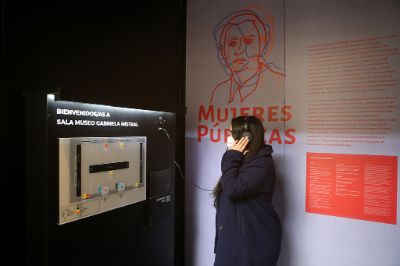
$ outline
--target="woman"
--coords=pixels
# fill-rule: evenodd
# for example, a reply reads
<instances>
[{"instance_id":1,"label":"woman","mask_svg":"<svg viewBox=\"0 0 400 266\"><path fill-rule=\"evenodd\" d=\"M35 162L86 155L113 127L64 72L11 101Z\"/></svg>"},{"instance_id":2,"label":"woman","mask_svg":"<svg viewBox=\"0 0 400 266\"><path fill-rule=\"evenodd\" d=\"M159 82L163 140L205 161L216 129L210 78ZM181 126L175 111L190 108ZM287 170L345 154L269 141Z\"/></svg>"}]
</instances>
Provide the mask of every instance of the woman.
<instances>
[{"instance_id":1,"label":"woman","mask_svg":"<svg viewBox=\"0 0 400 266\"><path fill-rule=\"evenodd\" d=\"M228 139L229 149L224 153L221 164L222 175L213 191L214 197L214 204L217 210L216 219L216 234L214 251L216 255L214 266L258 266L269 266L276 265L280 252L281 236L282 232L280 220L271 203L275 181L275 170L272 156L272 146L264 144L264 129L261 121L253 116L245 117L241 116L232 119L231 126L231 135Z\"/></svg>"}]
</instances>

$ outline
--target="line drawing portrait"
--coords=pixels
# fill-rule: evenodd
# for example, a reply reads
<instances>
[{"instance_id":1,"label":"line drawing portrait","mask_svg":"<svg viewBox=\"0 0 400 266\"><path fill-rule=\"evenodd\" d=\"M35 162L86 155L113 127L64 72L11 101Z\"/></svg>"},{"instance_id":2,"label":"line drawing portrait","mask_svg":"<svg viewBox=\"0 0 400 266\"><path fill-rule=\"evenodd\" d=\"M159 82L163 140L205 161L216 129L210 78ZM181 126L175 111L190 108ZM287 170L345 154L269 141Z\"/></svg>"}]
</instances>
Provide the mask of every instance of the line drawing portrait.
<instances>
[{"instance_id":1,"label":"line drawing portrait","mask_svg":"<svg viewBox=\"0 0 400 266\"><path fill-rule=\"evenodd\" d=\"M279 87L282 82L284 75L279 67L270 61L270 56L273 49L274 39L274 20L272 15L268 12L259 8L244 9L231 13L220 21L215 27L213 31L213 35L217 50L218 59L224 70L228 78L220 82L213 88L210 99L210 103L242 103L245 101L258 90L271 89ZM268 84L268 88L260 88L261 84Z\"/></svg>"}]
</instances>

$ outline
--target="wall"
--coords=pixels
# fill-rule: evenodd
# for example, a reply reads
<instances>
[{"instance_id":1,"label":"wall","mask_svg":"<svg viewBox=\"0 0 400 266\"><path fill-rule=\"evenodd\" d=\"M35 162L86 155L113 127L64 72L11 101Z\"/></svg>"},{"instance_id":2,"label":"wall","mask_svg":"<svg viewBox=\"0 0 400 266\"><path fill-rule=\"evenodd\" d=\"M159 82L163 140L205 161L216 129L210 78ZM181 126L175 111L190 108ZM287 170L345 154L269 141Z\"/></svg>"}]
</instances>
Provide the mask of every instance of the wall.
<instances>
[{"instance_id":1,"label":"wall","mask_svg":"<svg viewBox=\"0 0 400 266\"><path fill-rule=\"evenodd\" d=\"M187 97L188 113L186 121L186 243L191 243L186 250L186 265L212 265L214 260L215 213L210 192L220 176L219 162L225 149L225 132L232 117L241 114L253 114L263 118L267 142L273 146L278 178L273 202L282 220L284 230L281 256L278 264L286 266L341 265L398 265L400 230L398 225L399 157L399 81L400 7L397 1L313 1L195 1L188 1L187 28ZM269 21L273 32L270 52L254 54L269 67L256 83L250 82L248 87L255 90L250 93L244 91L242 99L232 95L236 89L229 86L230 70L223 63L228 59L218 54L218 37L216 42L213 33L221 37L219 26L241 10L250 10ZM228 94L212 98L223 90ZM252 55L248 47L247 54Z\"/></svg>"},{"instance_id":2,"label":"wall","mask_svg":"<svg viewBox=\"0 0 400 266\"><path fill-rule=\"evenodd\" d=\"M177 162L184 164L183 136L184 118L184 33L185 5L184 1L153 1L149 3L114 3L108 5L83 3L76 5L72 3L28 3L20 1L2 1L2 68L1 101L2 117L1 124L3 137L11 141L2 142L2 153L9 154L3 163L7 166L17 159L24 166L24 150L25 122L23 91L61 88L61 98L66 100L168 111L178 113L177 130ZM7 218L2 218L13 232L12 236L5 241L7 252L17 266L25 262L25 220L24 171L22 166L21 171L7 180L7 184L19 187L18 197L14 197L12 206L7 207L8 214ZM176 181L176 237L175 251L177 265L182 264L183 235L183 181L179 177Z\"/></svg>"}]
</instances>

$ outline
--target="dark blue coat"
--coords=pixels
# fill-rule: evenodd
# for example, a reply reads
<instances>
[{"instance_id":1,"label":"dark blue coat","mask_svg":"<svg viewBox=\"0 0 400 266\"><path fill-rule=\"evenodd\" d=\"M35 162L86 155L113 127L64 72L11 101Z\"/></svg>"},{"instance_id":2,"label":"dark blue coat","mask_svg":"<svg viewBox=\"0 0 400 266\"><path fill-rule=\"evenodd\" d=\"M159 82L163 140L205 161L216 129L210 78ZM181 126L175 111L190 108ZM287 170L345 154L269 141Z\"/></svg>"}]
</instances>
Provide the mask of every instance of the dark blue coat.
<instances>
[{"instance_id":1,"label":"dark blue coat","mask_svg":"<svg viewBox=\"0 0 400 266\"><path fill-rule=\"evenodd\" d=\"M229 150L224 153L221 164L222 175L220 180L222 185L222 190L217 199L216 230L215 246L214 251L216 255L214 266L271 266L276 265L280 252L282 230L280 220L271 203L275 182L275 170L273 160L271 156L273 151L271 145L267 145L255 155L250 158L245 159L242 153L234 150Z\"/></svg>"}]
</instances>

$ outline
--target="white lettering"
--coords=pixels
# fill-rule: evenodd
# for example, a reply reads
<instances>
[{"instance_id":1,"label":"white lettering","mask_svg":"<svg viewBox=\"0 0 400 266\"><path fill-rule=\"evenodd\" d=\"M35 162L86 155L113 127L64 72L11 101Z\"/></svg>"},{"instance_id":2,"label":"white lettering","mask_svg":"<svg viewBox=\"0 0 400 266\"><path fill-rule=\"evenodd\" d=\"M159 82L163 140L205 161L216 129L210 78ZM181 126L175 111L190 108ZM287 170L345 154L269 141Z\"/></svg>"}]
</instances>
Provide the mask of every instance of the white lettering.
<instances>
[{"instance_id":1,"label":"white lettering","mask_svg":"<svg viewBox=\"0 0 400 266\"><path fill-rule=\"evenodd\" d=\"M96 111L92 111L72 109L63 109L57 108L56 113L57 111L57 115L79 116L101 117L110 117L110 113L106 112Z\"/></svg>"},{"instance_id":2,"label":"white lettering","mask_svg":"<svg viewBox=\"0 0 400 266\"><path fill-rule=\"evenodd\" d=\"M69 126L67 125L71 125L75 124L73 122L73 120L61 119L57 119L57 125L65 125Z\"/></svg>"},{"instance_id":3,"label":"white lettering","mask_svg":"<svg viewBox=\"0 0 400 266\"><path fill-rule=\"evenodd\" d=\"M75 120L75 125L88 126L93 126L95 125L95 121L87 120Z\"/></svg>"}]
</instances>

